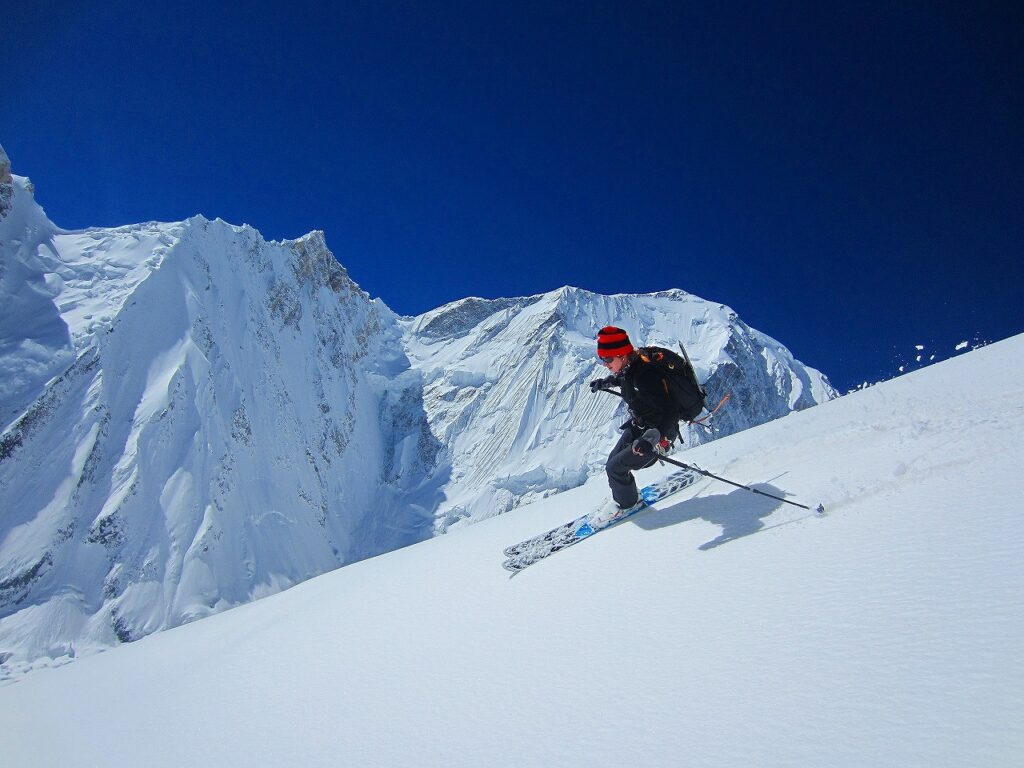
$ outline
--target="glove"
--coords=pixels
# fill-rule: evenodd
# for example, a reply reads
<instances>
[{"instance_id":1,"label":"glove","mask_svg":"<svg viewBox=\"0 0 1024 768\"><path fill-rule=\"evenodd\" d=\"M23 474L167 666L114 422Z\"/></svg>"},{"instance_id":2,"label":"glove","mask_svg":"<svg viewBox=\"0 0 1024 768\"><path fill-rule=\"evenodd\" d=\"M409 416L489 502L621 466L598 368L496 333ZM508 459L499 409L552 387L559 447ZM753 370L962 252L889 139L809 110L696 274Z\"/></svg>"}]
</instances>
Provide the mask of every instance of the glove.
<instances>
[{"instance_id":1,"label":"glove","mask_svg":"<svg viewBox=\"0 0 1024 768\"><path fill-rule=\"evenodd\" d=\"M654 443L660 443L661 439L661 434L657 429L652 427L646 430L632 445L633 452L641 456L647 456L654 452Z\"/></svg>"},{"instance_id":2,"label":"glove","mask_svg":"<svg viewBox=\"0 0 1024 768\"><path fill-rule=\"evenodd\" d=\"M589 385L592 393L595 393L604 389L613 383L614 379L613 377L606 377L592 380Z\"/></svg>"},{"instance_id":3,"label":"glove","mask_svg":"<svg viewBox=\"0 0 1024 768\"><path fill-rule=\"evenodd\" d=\"M654 450L652 443L645 439L639 438L633 442L632 449L635 454L642 456L649 456Z\"/></svg>"}]
</instances>

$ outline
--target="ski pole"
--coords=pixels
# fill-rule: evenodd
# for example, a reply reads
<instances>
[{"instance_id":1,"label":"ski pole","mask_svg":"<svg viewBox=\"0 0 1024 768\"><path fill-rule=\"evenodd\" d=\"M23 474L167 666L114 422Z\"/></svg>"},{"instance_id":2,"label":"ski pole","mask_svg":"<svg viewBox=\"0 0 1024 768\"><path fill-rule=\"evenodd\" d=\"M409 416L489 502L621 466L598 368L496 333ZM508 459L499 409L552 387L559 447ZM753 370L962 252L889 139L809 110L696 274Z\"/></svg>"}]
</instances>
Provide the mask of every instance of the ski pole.
<instances>
[{"instance_id":1,"label":"ski pole","mask_svg":"<svg viewBox=\"0 0 1024 768\"><path fill-rule=\"evenodd\" d=\"M694 465L690 465L667 457L659 455L659 460L682 468L691 470L707 477L715 479L733 486L742 489L811 511L811 507L744 485L740 484L713 474ZM819 514L824 514L824 506L820 504L812 510Z\"/></svg>"}]
</instances>

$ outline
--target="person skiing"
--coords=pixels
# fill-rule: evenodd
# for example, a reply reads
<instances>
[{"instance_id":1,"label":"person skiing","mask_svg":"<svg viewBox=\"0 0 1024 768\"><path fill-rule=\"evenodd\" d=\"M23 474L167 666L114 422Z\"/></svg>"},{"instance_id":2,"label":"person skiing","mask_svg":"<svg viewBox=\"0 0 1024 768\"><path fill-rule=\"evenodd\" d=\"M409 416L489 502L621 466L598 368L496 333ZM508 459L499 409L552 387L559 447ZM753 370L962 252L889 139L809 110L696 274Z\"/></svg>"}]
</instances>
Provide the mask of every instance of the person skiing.
<instances>
[{"instance_id":1,"label":"person skiing","mask_svg":"<svg viewBox=\"0 0 1024 768\"><path fill-rule=\"evenodd\" d=\"M630 419L620 426L622 434L606 461L606 473L616 509L610 510L614 514L629 509L639 503L639 493L632 471L652 466L660 455L666 452L679 433L676 411L662 376L655 366L644 364L631 342L626 331L613 325L600 328L597 337L597 354L600 361L611 372L610 376L592 381L590 387L592 392L617 387L630 412Z\"/></svg>"}]
</instances>

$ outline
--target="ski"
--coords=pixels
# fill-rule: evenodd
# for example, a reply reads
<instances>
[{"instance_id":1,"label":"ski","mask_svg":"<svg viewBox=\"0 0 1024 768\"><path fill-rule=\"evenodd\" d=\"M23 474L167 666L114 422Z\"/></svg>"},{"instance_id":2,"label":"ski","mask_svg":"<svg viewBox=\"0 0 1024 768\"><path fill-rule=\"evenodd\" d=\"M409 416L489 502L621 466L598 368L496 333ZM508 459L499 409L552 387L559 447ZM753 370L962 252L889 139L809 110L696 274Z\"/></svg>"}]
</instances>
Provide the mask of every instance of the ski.
<instances>
[{"instance_id":1,"label":"ski","mask_svg":"<svg viewBox=\"0 0 1024 768\"><path fill-rule=\"evenodd\" d=\"M591 512L548 531L504 549L506 559L502 566L508 571L518 572L553 553L572 545L628 518L647 508L652 504L680 491L694 483L700 476L696 471L682 470L640 490L640 500L636 505L613 516L603 517L599 511Z\"/></svg>"}]
</instances>

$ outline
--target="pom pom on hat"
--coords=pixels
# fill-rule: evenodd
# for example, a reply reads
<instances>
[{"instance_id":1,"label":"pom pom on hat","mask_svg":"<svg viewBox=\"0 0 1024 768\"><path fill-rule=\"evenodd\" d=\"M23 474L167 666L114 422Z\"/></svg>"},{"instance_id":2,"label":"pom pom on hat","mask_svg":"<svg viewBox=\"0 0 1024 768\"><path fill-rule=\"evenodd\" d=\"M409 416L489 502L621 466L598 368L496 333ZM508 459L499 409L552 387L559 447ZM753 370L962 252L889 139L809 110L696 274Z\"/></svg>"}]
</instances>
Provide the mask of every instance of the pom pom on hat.
<instances>
[{"instance_id":1,"label":"pom pom on hat","mask_svg":"<svg viewBox=\"0 0 1024 768\"><path fill-rule=\"evenodd\" d=\"M634 349L625 330L612 326L607 326L599 330L597 338L598 344L597 355L604 358L622 356L626 356L632 353Z\"/></svg>"}]
</instances>

